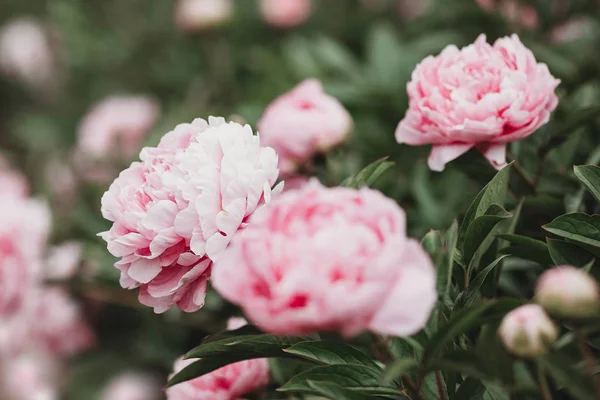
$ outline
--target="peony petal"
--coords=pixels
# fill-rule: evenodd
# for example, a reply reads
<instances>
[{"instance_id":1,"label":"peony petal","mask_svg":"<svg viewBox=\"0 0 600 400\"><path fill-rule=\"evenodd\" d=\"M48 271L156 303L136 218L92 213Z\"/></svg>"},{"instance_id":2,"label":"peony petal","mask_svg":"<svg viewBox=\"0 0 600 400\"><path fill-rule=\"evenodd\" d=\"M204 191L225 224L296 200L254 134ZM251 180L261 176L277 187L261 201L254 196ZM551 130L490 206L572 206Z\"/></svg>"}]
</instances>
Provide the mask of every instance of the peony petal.
<instances>
[{"instance_id":1,"label":"peony petal","mask_svg":"<svg viewBox=\"0 0 600 400\"><path fill-rule=\"evenodd\" d=\"M158 232L167 228L173 227L178 210L177 206L174 202L166 200L161 200L150 207L145 217L141 222L142 226L153 231Z\"/></svg>"},{"instance_id":2,"label":"peony petal","mask_svg":"<svg viewBox=\"0 0 600 400\"><path fill-rule=\"evenodd\" d=\"M130 277L140 283L145 284L149 282L153 279L159 274L162 269L160 259L149 259L141 258L136 261L132 262L130 268L129 266L128 274Z\"/></svg>"},{"instance_id":3,"label":"peony petal","mask_svg":"<svg viewBox=\"0 0 600 400\"><path fill-rule=\"evenodd\" d=\"M434 145L431 150L428 160L428 165L431 170L440 172L444 170L446 164L451 161L457 158L472 148L474 146L471 144L450 144L446 145Z\"/></svg>"},{"instance_id":4,"label":"peony petal","mask_svg":"<svg viewBox=\"0 0 600 400\"><path fill-rule=\"evenodd\" d=\"M499 170L503 168L507 165L506 160L506 143L501 143L499 144L492 144L478 145L477 148L484 156L490 163L495 169Z\"/></svg>"}]
</instances>

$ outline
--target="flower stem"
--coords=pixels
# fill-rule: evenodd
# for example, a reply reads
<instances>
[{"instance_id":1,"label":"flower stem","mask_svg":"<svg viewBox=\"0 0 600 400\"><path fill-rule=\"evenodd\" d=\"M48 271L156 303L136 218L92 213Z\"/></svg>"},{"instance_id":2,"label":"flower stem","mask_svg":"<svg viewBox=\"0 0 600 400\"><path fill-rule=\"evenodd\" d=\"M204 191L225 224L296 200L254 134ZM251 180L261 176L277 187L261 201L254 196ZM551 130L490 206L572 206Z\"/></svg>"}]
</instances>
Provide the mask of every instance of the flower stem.
<instances>
[{"instance_id":1,"label":"flower stem","mask_svg":"<svg viewBox=\"0 0 600 400\"><path fill-rule=\"evenodd\" d=\"M538 363L537 368L537 377L541 392L544 400L552 400L552 398L548 383L544 369L542 365Z\"/></svg>"},{"instance_id":2,"label":"flower stem","mask_svg":"<svg viewBox=\"0 0 600 400\"><path fill-rule=\"evenodd\" d=\"M441 400L445 400L445 396L444 391L442 377L440 371L436 371L435 374L437 387L439 395L439 399Z\"/></svg>"},{"instance_id":3,"label":"flower stem","mask_svg":"<svg viewBox=\"0 0 600 400\"><path fill-rule=\"evenodd\" d=\"M594 357L587 342L587 335L582 329L577 332L577 339L579 347L580 352L584 360L586 370L592 381L593 386L595 394L595 398L600 399L600 381L596 373L596 362Z\"/></svg>"}]
</instances>

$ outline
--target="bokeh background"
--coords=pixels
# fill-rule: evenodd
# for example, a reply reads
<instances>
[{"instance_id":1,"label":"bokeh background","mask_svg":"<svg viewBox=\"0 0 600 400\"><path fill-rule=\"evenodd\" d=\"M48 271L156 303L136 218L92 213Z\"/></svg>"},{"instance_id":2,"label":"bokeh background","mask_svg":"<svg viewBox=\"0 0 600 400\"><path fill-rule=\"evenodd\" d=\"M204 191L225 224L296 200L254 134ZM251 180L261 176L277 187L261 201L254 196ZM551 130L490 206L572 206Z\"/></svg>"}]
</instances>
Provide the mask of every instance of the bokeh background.
<instances>
[{"instance_id":1,"label":"bokeh background","mask_svg":"<svg viewBox=\"0 0 600 400\"><path fill-rule=\"evenodd\" d=\"M446 229L466 208L481 186L476 178L494 173L478 155L470 154L441 173L429 172L425 160L429 149L397 145L393 134L408 105L405 87L417 62L451 44L463 47L484 32L490 41L515 32L562 83L559 88L561 101L553 123L526 140L512 146L510 155L526 168L538 165L540 146L546 145L544 133L568 118L569 111L600 103L600 4L591 0L317 0L279 12L271 11L287 1L261 2L257 0L3 0L0 4L0 153L5 163L26 176L34 196L45 199L53 212L49 246L68 243L77 248L76 272L69 279L47 283L67 289L81 308L81 318L93 328L96 341L85 351L62 361L64 372L55 382L66 399L101 399L111 379L130 371L141 372L158 387L163 385L175 359L195 345L203 335L223 329L226 319L236 311L210 291L205 309L188 315L174 309L160 316L137 302L136 293L120 289L114 260L97 234L111 226L100 216L100 197L121 169L134 159L142 146L156 144L162 135L180 123L216 115L255 125L268 103L306 78L320 78L327 92L339 99L352 115L355 128L345 144L316 160L315 174L326 185L335 185L376 159L387 156L396 163L375 185L407 209L411 236L420 237L430 229ZM543 220L576 206L578 185L564 174L571 164L589 162L591 150L600 144L597 124L591 124L574 132L547 155L552 162L543 173L546 197L533 198L528 212L543 215ZM507 290L519 293L519 282L505 282ZM553 197L551 193L566 192L572 197Z\"/></svg>"}]
</instances>

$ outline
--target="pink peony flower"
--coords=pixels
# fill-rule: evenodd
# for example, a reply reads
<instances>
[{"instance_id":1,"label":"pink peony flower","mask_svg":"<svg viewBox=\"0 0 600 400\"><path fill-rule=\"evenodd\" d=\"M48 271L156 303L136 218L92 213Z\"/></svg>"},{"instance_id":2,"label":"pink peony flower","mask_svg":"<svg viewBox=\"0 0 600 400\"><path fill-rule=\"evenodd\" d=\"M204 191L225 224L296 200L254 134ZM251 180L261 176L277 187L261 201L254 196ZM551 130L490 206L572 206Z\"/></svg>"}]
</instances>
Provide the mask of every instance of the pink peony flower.
<instances>
[{"instance_id":1,"label":"pink peony flower","mask_svg":"<svg viewBox=\"0 0 600 400\"><path fill-rule=\"evenodd\" d=\"M164 136L156 148L144 148L141 153L141 162L135 162L116 179L102 198L102 212L104 217L113 223L110 230L101 234L108 244L108 250L116 257L122 258L114 265L121 271L121 285L125 288L140 288L139 300L159 313L165 311L175 304L184 311L193 312L202 307L212 263L227 245L238 229L244 227L249 216L263 202L268 202L272 194L272 186L278 178L277 156L273 149L260 146L259 136L253 136L251 128L210 116L209 122L198 118L190 124L181 124Z\"/></svg>"},{"instance_id":2,"label":"pink peony flower","mask_svg":"<svg viewBox=\"0 0 600 400\"><path fill-rule=\"evenodd\" d=\"M160 398L161 390L155 379L151 376L132 372L128 372L117 376L110 381L103 394L102 400L156 400Z\"/></svg>"},{"instance_id":3,"label":"pink peony flower","mask_svg":"<svg viewBox=\"0 0 600 400\"><path fill-rule=\"evenodd\" d=\"M325 330L338 330L348 337L369 330L385 334L402 336L414 334L424 326L437 299L434 267L428 256L417 241L406 237L405 213L397 204L380 193L372 189L326 188L314 180L302 188L284 193L274 201L254 214L248 227L237 235L215 266L213 274L213 285L220 294L233 303L241 306L247 316L262 329L271 333L296 335Z\"/></svg>"},{"instance_id":4,"label":"pink peony flower","mask_svg":"<svg viewBox=\"0 0 600 400\"><path fill-rule=\"evenodd\" d=\"M28 295L30 289L36 284L42 273L41 262L50 225L50 212L44 203L37 200L20 198L4 201L0 210L0 318L4 319L12 316L20 310L24 300Z\"/></svg>"},{"instance_id":5,"label":"pink peony flower","mask_svg":"<svg viewBox=\"0 0 600 400\"><path fill-rule=\"evenodd\" d=\"M167 390L167 400L234 400L245 394L256 391L267 385L270 379L268 359L251 359L228 365L198 378L175 385ZM230 318L228 322L228 330L237 329L247 324L244 318ZM180 358L175 363L173 376L180 371L197 360L184 360Z\"/></svg>"},{"instance_id":6,"label":"pink peony flower","mask_svg":"<svg viewBox=\"0 0 600 400\"><path fill-rule=\"evenodd\" d=\"M600 308L600 289L596 280L586 272L573 266L566 265L553 268L546 271L540 276L536 285L535 294L536 301L546 309L550 313L566 317L587 317L595 315Z\"/></svg>"},{"instance_id":7,"label":"pink peony flower","mask_svg":"<svg viewBox=\"0 0 600 400\"><path fill-rule=\"evenodd\" d=\"M284 193L286 191L300 189L306 185L310 180L309 177L305 176L292 176L294 177L286 178L284 188Z\"/></svg>"},{"instance_id":8,"label":"pink peony flower","mask_svg":"<svg viewBox=\"0 0 600 400\"><path fill-rule=\"evenodd\" d=\"M481 151L495 168L500 169L506 164L506 144L527 137L549 120L551 112L557 107L558 99L554 92L560 81L553 77L545 64L537 63L532 53L520 41L516 35L499 39L492 46L486 42L485 35L480 35L476 42L460 50L454 46L448 46L436 57L427 57L413 70L412 79L408 84L409 109L394 133L398 142L413 145L434 144L428 161L431 170L442 171L446 163L458 157L473 147Z\"/></svg>"},{"instance_id":9,"label":"pink peony flower","mask_svg":"<svg viewBox=\"0 0 600 400\"><path fill-rule=\"evenodd\" d=\"M283 174L290 174L299 166L308 162L318 152L326 152L343 141L352 128L352 120L350 115L338 101L324 92L321 83L315 79L309 79L296 86L292 91L281 96L268 106L257 125L259 133L264 144L273 147L280 157L280 168Z\"/></svg>"},{"instance_id":10,"label":"pink peony flower","mask_svg":"<svg viewBox=\"0 0 600 400\"><path fill-rule=\"evenodd\" d=\"M42 288L37 297L37 302L36 312L31 321L33 340L50 354L60 357L65 356L71 356L87 349L94 343L94 334L84 321L78 304L63 289L55 287Z\"/></svg>"},{"instance_id":11,"label":"pink peony flower","mask_svg":"<svg viewBox=\"0 0 600 400\"><path fill-rule=\"evenodd\" d=\"M8 162L4 158L0 157L0 188L2 189L0 192L0 198L21 199L26 198L29 193L29 186L24 176L21 174L10 169Z\"/></svg>"},{"instance_id":12,"label":"pink peony flower","mask_svg":"<svg viewBox=\"0 0 600 400\"><path fill-rule=\"evenodd\" d=\"M49 357L42 352L35 351L20 354L19 356L9 360L0 366L0 395L2 395L2 399L11 400L56 400L60 399L58 387L58 371L60 367L53 358Z\"/></svg>"},{"instance_id":13,"label":"pink peony flower","mask_svg":"<svg viewBox=\"0 0 600 400\"><path fill-rule=\"evenodd\" d=\"M178 0L175 12L176 25L181 29L188 31L200 30L210 28L221 25L229 20L232 16L234 10L231 0Z\"/></svg>"},{"instance_id":14,"label":"pink peony flower","mask_svg":"<svg viewBox=\"0 0 600 400\"><path fill-rule=\"evenodd\" d=\"M97 159L109 157L116 151L125 159L131 158L139 151L145 136L157 120L159 112L159 105L155 100L144 96L114 96L103 100L94 106L82 120L78 130L77 152L81 153L82 157Z\"/></svg>"},{"instance_id":15,"label":"pink peony flower","mask_svg":"<svg viewBox=\"0 0 600 400\"><path fill-rule=\"evenodd\" d=\"M308 20L312 13L312 0L261 0L260 9L263 19L269 24L276 27L285 28L293 27L301 24Z\"/></svg>"},{"instance_id":16,"label":"pink peony flower","mask_svg":"<svg viewBox=\"0 0 600 400\"><path fill-rule=\"evenodd\" d=\"M558 336L558 329L540 306L535 304L529 304L521 306L507 314L504 318L499 328L499 335L501 340L507 349L512 353L518 356L525 357L534 357L543 353L555 342Z\"/></svg>"},{"instance_id":17,"label":"pink peony flower","mask_svg":"<svg viewBox=\"0 0 600 400\"><path fill-rule=\"evenodd\" d=\"M50 89L55 86L58 71L55 57L51 48L47 32L40 22L32 18L20 18L9 21L0 31L0 72L9 77L19 81L36 91Z\"/></svg>"},{"instance_id":18,"label":"pink peony flower","mask_svg":"<svg viewBox=\"0 0 600 400\"><path fill-rule=\"evenodd\" d=\"M49 250L49 254L46 260L44 274L46 278L54 280L62 280L69 279L74 276L81 260L82 250L81 244L75 241L69 241L53 247Z\"/></svg>"}]
</instances>

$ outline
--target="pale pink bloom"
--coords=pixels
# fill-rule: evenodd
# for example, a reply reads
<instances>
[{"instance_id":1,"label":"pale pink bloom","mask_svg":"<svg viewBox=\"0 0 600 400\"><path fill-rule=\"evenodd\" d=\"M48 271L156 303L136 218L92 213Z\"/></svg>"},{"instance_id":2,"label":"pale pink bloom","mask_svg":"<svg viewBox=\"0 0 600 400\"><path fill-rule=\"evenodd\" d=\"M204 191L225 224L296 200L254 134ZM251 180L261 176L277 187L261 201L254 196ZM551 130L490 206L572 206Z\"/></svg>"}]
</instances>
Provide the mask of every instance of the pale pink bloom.
<instances>
[{"instance_id":1,"label":"pale pink bloom","mask_svg":"<svg viewBox=\"0 0 600 400\"><path fill-rule=\"evenodd\" d=\"M92 331L85 321L78 303L63 289L56 287L41 288L37 301L36 313L30 322L32 329L33 340L50 354L57 356L71 356L88 349L93 343L95 339Z\"/></svg>"},{"instance_id":2,"label":"pale pink bloom","mask_svg":"<svg viewBox=\"0 0 600 400\"><path fill-rule=\"evenodd\" d=\"M335 146L342 143L351 130L352 126L352 120L349 114L337 99L325 93L320 82L315 79L308 79L298 85L291 91L279 97L268 106L257 125L258 131L264 144L273 147L280 157L280 167L282 174L290 174L301 165L308 163L316 153L328 151Z\"/></svg>"},{"instance_id":3,"label":"pale pink bloom","mask_svg":"<svg viewBox=\"0 0 600 400\"><path fill-rule=\"evenodd\" d=\"M570 317L585 317L595 315L599 309L600 303L600 292L598 284L594 278L582 270L575 267L566 265L567 266L558 266L544 272L539 278L536 285L535 294L536 301L552 314Z\"/></svg>"},{"instance_id":4,"label":"pale pink bloom","mask_svg":"<svg viewBox=\"0 0 600 400\"><path fill-rule=\"evenodd\" d=\"M35 90L48 88L55 85L58 71L55 58L49 42L46 30L36 19L26 17L11 20L0 29L0 71L7 76L22 82Z\"/></svg>"},{"instance_id":5,"label":"pale pink bloom","mask_svg":"<svg viewBox=\"0 0 600 400\"><path fill-rule=\"evenodd\" d=\"M56 202L58 207L71 210L77 196L77 179L73 170L69 164L58 158L54 158L49 161L44 170L46 184Z\"/></svg>"},{"instance_id":6,"label":"pale pink bloom","mask_svg":"<svg viewBox=\"0 0 600 400\"><path fill-rule=\"evenodd\" d=\"M263 202L268 202L272 194L272 186L278 178L277 155L272 148L262 147L258 136L254 136L251 128L210 116L209 122L198 118L190 124L181 124L164 136L158 146L144 148L141 153L141 162L135 162L116 179L102 198L102 214L114 224L109 231L100 234L108 244L108 250L116 257L122 258L115 265L121 272L121 286L129 289L140 288L139 300L159 313L165 311L175 304L184 311L193 312L202 307L213 260L219 256L238 229L244 227L249 216Z\"/></svg>"},{"instance_id":7,"label":"pale pink bloom","mask_svg":"<svg viewBox=\"0 0 600 400\"><path fill-rule=\"evenodd\" d=\"M416 19L424 15L430 9L431 5L431 0L397 0L397 8L400 15L402 19L408 21Z\"/></svg>"},{"instance_id":8,"label":"pale pink bloom","mask_svg":"<svg viewBox=\"0 0 600 400\"><path fill-rule=\"evenodd\" d=\"M81 244L75 241L68 241L51 248L45 263L45 268L44 275L47 279L58 280L63 280L68 279L74 276L81 260L82 250Z\"/></svg>"},{"instance_id":9,"label":"pale pink bloom","mask_svg":"<svg viewBox=\"0 0 600 400\"><path fill-rule=\"evenodd\" d=\"M3 200L0 209L0 318L4 319L18 313L23 304L23 300L27 297L30 290L42 276L41 262L49 230L51 217L46 204L35 199L17 199Z\"/></svg>"},{"instance_id":10,"label":"pale pink bloom","mask_svg":"<svg viewBox=\"0 0 600 400\"><path fill-rule=\"evenodd\" d=\"M105 99L95 105L85 116L81 122L78 131L77 151L84 157L95 159L100 159L112 156L115 152L123 158L128 159L132 157L139 151L145 136L157 120L159 113L159 105L154 99L144 96L113 96Z\"/></svg>"},{"instance_id":11,"label":"pale pink bloom","mask_svg":"<svg viewBox=\"0 0 600 400\"><path fill-rule=\"evenodd\" d=\"M0 199L5 199L9 198L13 199L26 198L29 193L29 186L24 176L20 173L12 170L8 162L4 158L0 157Z\"/></svg>"},{"instance_id":12,"label":"pale pink bloom","mask_svg":"<svg viewBox=\"0 0 600 400\"><path fill-rule=\"evenodd\" d=\"M395 336L407 336L419 331L426 323L437 299L435 271L431 261L418 242L406 237L406 213L394 202L373 189L326 188L314 180L301 189L285 192L270 204L255 213L246 229L238 234L216 264L213 273L213 286L226 299L242 307L246 316L263 330L271 333L296 335L327 330L341 331L343 335L350 337L367 330Z\"/></svg>"},{"instance_id":13,"label":"pale pink bloom","mask_svg":"<svg viewBox=\"0 0 600 400\"><path fill-rule=\"evenodd\" d=\"M596 33L596 26L593 18L589 16L579 16L571 19L559 25L553 27L549 33L550 40L555 43L566 43L587 37L593 37Z\"/></svg>"},{"instance_id":14,"label":"pale pink bloom","mask_svg":"<svg viewBox=\"0 0 600 400\"><path fill-rule=\"evenodd\" d=\"M261 0L260 5L260 9L263 19L269 24L276 27L287 28L293 27L301 24L308 20L312 13L312 0Z\"/></svg>"},{"instance_id":15,"label":"pale pink bloom","mask_svg":"<svg viewBox=\"0 0 600 400\"><path fill-rule=\"evenodd\" d=\"M198 378L175 385L167 390L167 400L236 400L242 395L259 390L267 385L270 379L268 359L251 359L228 365ZM228 330L234 330L246 325L246 319L235 317L228 320ZM196 359L185 360L181 358L175 361L173 376L187 366L193 363Z\"/></svg>"},{"instance_id":16,"label":"pale pink bloom","mask_svg":"<svg viewBox=\"0 0 600 400\"><path fill-rule=\"evenodd\" d=\"M189 31L206 29L221 25L231 19L233 12L233 5L231 0L178 0L175 12L175 20L177 25L180 29Z\"/></svg>"},{"instance_id":17,"label":"pale pink bloom","mask_svg":"<svg viewBox=\"0 0 600 400\"><path fill-rule=\"evenodd\" d=\"M54 358L45 355L42 351L37 351L25 352L14 358L4 361L0 367L0 394L4 400L59 400L58 380L60 367Z\"/></svg>"},{"instance_id":18,"label":"pale pink bloom","mask_svg":"<svg viewBox=\"0 0 600 400\"><path fill-rule=\"evenodd\" d=\"M532 6L518 0L476 0L477 4L486 12L491 13L498 11L510 22L528 29L532 29L538 26L539 20L536 9Z\"/></svg>"},{"instance_id":19,"label":"pale pink bloom","mask_svg":"<svg viewBox=\"0 0 600 400\"><path fill-rule=\"evenodd\" d=\"M512 353L518 356L525 357L534 357L546 352L551 345L555 342L558 336L558 329L545 312L541 306L534 304L529 304L521 306L510 312L505 316L499 328L499 335L501 340L507 349Z\"/></svg>"},{"instance_id":20,"label":"pale pink bloom","mask_svg":"<svg viewBox=\"0 0 600 400\"><path fill-rule=\"evenodd\" d=\"M119 375L112 379L109 383L103 394L102 400L157 400L160 398L161 390L157 382L152 376L133 372L127 372Z\"/></svg>"},{"instance_id":21,"label":"pale pink bloom","mask_svg":"<svg viewBox=\"0 0 600 400\"><path fill-rule=\"evenodd\" d=\"M417 66L407 87L409 98L409 109L395 131L397 142L412 145L434 144L428 162L432 170L441 171L449 161L453 160L474 147L480 151L496 169L501 169L506 163L506 144L527 137L547 122L559 101L554 91L560 82L552 76L545 64L536 62L533 53L522 44L517 35L498 39L492 46L486 42L485 35L480 35L475 43L461 49L452 45L445 48L440 55L427 57Z\"/></svg>"}]
</instances>

